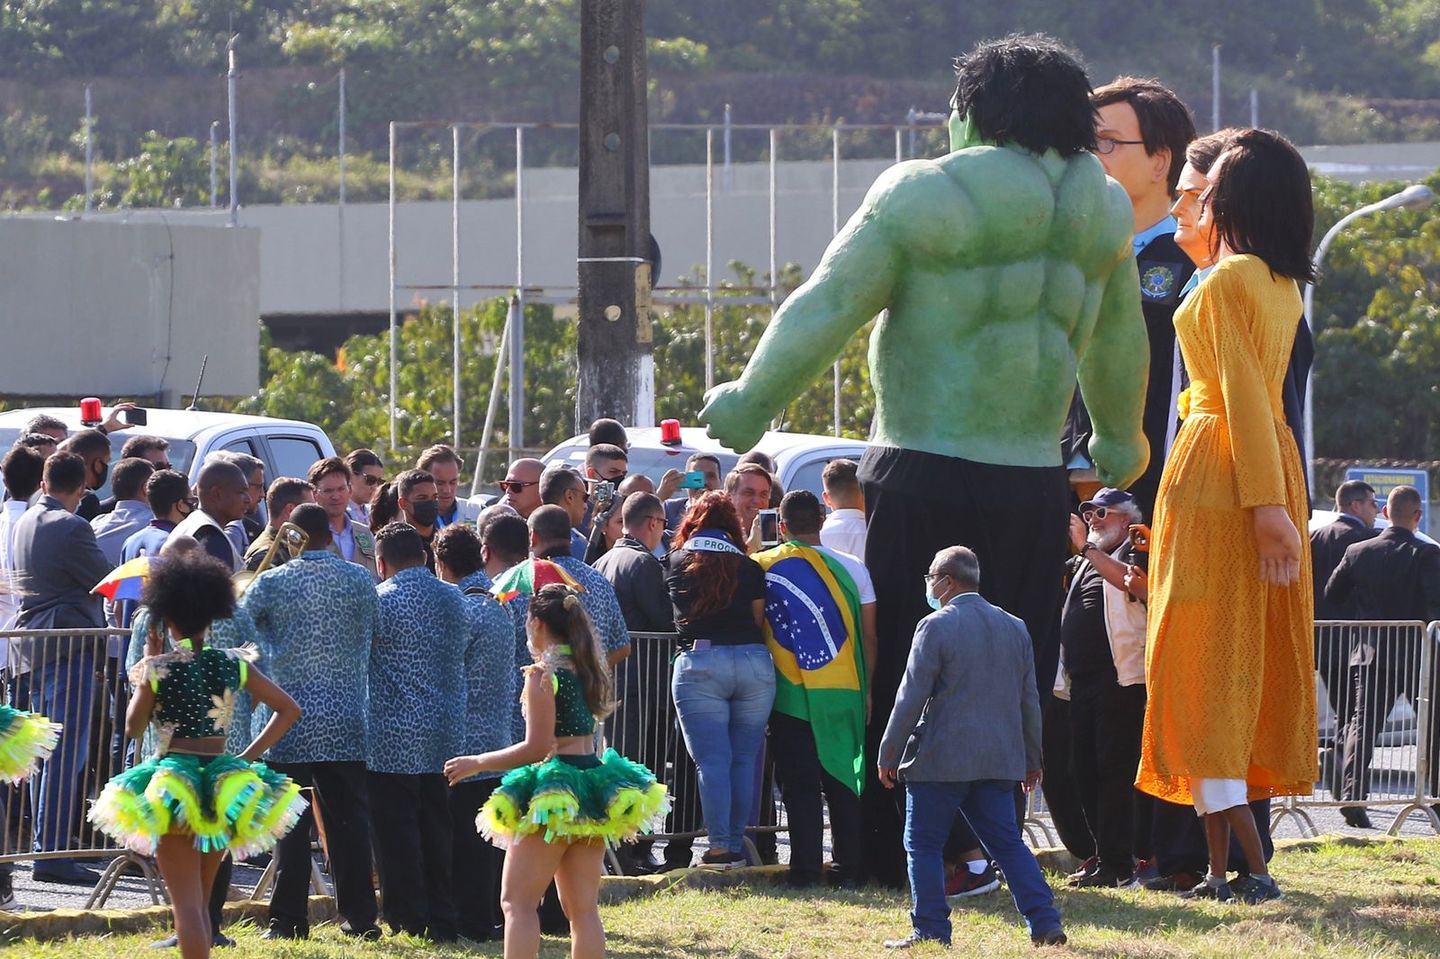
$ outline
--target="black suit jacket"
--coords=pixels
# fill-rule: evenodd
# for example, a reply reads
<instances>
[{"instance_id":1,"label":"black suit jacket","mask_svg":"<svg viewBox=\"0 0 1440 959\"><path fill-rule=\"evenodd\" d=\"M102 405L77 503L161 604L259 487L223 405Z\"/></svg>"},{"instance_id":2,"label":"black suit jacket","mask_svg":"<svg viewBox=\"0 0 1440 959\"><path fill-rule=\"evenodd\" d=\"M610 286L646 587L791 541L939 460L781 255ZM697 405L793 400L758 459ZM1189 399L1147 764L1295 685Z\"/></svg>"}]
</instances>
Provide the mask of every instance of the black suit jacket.
<instances>
[{"instance_id":1,"label":"black suit jacket","mask_svg":"<svg viewBox=\"0 0 1440 959\"><path fill-rule=\"evenodd\" d=\"M1362 618L1355 614L1353 596L1344 603L1331 603L1325 598L1327 584L1351 545L1374 538L1381 531L1363 525L1358 519L1342 514L1339 518L1309 535L1312 558L1315 619L1320 620L1337 620Z\"/></svg>"},{"instance_id":2,"label":"black suit jacket","mask_svg":"<svg viewBox=\"0 0 1440 959\"><path fill-rule=\"evenodd\" d=\"M1326 585L1325 598L1332 603L1344 603L1353 597L1357 618L1379 620L1416 620L1431 622L1440 619L1440 547L1420 540L1409 530L1391 526L1373 538L1350 546Z\"/></svg>"},{"instance_id":3,"label":"black suit jacket","mask_svg":"<svg viewBox=\"0 0 1440 959\"><path fill-rule=\"evenodd\" d=\"M665 569L657 558L639 542L628 537L622 538L594 564L594 568L612 583L628 629L633 631L650 632L666 632L674 630L673 607L665 580Z\"/></svg>"}]
</instances>

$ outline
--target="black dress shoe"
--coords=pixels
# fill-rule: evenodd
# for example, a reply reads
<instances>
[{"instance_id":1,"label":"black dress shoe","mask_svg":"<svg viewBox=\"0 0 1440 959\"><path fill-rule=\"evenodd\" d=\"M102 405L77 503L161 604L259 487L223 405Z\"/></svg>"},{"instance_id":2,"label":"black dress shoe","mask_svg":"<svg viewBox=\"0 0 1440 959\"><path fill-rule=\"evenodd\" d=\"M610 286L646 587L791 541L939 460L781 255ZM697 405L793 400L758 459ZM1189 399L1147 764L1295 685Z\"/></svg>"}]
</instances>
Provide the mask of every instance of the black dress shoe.
<instances>
[{"instance_id":1,"label":"black dress shoe","mask_svg":"<svg viewBox=\"0 0 1440 959\"><path fill-rule=\"evenodd\" d=\"M41 861L33 867L32 878L37 882L84 886L94 886L98 881L99 874L74 861L45 862Z\"/></svg>"},{"instance_id":2,"label":"black dress shoe","mask_svg":"<svg viewBox=\"0 0 1440 959\"><path fill-rule=\"evenodd\" d=\"M383 936L383 932L377 924L357 930L349 928L348 926L342 926L342 931L345 935L359 939L363 941L379 941Z\"/></svg>"},{"instance_id":3,"label":"black dress shoe","mask_svg":"<svg viewBox=\"0 0 1440 959\"><path fill-rule=\"evenodd\" d=\"M1339 809L1347 825L1353 828L1370 829L1374 827L1365 808L1360 806L1346 806Z\"/></svg>"},{"instance_id":4,"label":"black dress shoe","mask_svg":"<svg viewBox=\"0 0 1440 959\"><path fill-rule=\"evenodd\" d=\"M272 941L281 940L300 940L308 938L308 931L303 931L295 927L276 924L272 924L262 935L263 939Z\"/></svg>"}]
</instances>

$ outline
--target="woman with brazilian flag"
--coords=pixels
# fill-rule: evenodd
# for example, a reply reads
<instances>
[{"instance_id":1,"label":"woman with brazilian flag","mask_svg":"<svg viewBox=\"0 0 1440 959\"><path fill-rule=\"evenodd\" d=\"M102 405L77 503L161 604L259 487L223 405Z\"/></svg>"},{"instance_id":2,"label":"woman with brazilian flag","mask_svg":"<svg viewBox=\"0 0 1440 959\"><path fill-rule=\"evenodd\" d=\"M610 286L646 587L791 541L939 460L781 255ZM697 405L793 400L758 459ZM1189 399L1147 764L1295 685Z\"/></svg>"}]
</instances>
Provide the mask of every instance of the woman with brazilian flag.
<instances>
[{"instance_id":1,"label":"woman with brazilian flag","mask_svg":"<svg viewBox=\"0 0 1440 959\"><path fill-rule=\"evenodd\" d=\"M825 515L818 499L807 490L789 492L779 507L783 544L753 557L766 573L765 636L776 667L775 701L769 727L770 752L789 818L791 845L790 884L804 886L821 882L823 823L821 793L829 807L834 852L831 884L850 885L858 883L860 864L860 793L863 786L865 733L869 707L869 672L875 660L874 593L867 570L859 559L822 547L819 532Z\"/></svg>"}]
</instances>

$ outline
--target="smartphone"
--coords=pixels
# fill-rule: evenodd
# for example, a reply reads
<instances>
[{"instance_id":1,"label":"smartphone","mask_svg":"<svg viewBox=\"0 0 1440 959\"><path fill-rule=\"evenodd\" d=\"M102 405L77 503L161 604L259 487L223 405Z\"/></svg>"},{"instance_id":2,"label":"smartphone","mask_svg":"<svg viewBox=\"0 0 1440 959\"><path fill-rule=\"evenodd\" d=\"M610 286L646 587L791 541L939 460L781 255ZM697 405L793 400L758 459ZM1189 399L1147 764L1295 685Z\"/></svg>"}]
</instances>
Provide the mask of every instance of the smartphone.
<instances>
[{"instance_id":1,"label":"smartphone","mask_svg":"<svg viewBox=\"0 0 1440 959\"><path fill-rule=\"evenodd\" d=\"M591 496L597 510L603 510L611 501L614 497L616 488L614 482L603 480L594 484Z\"/></svg>"},{"instance_id":2,"label":"smartphone","mask_svg":"<svg viewBox=\"0 0 1440 959\"><path fill-rule=\"evenodd\" d=\"M761 545L766 546L778 546L780 541L779 530L778 509L763 509L759 511Z\"/></svg>"},{"instance_id":3,"label":"smartphone","mask_svg":"<svg viewBox=\"0 0 1440 959\"><path fill-rule=\"evenodd\" d=\"M128 409L123 411L125 421L127 426L143 426L148 425L148 414L146 409L141 408Z\"/></svg>"},{"instance_id":4,"label":"smartphone","mask_svg":"<svg viewBox=\"0 0 1440 959\"><path fill-rule=\"evenodd\" d=\"M705 487L705 474L700 471L690 471L683 474L677 489L687 490L702 489Z\"/></svg>"}]
</instances>

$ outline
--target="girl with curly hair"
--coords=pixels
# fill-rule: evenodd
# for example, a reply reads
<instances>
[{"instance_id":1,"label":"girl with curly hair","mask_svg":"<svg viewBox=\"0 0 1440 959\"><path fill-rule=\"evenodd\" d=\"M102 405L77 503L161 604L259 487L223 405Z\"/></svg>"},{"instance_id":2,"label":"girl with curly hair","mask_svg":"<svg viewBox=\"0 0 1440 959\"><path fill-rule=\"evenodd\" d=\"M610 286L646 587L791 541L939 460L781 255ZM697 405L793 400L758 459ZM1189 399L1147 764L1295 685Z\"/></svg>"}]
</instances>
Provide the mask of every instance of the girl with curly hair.
<instances>
[{"instance_id":1,"label":"girl with curly hair","mask_svg":"<svg viewBox=\"0 0 1440 959\"><path fill-rule=\"evenodd\" d=\"M213 936L207 905L222 858L228 851L241 858L270 848L293 827L306 805L295 783L257 760L299 719L300 707L282 690L250 665L254 648L216 649L205 642L212 622L234 615L235 600L230 570L209 556L194 550L152 563L142 597L156 624L147 638L145 655L129 673L135 691L126 716L126 734L139 740L152 720L157 724L158 755L114 777L104 788L89 815L99 829L129 849L156 857L171 899L177 939L183 959L200 959L209 955ZM238 756L225 753L225 734L233 719L236 696L242 689L274 712L266 726Z\"/></svg>"}]
</instances>

